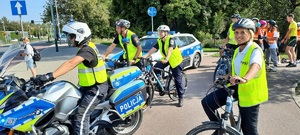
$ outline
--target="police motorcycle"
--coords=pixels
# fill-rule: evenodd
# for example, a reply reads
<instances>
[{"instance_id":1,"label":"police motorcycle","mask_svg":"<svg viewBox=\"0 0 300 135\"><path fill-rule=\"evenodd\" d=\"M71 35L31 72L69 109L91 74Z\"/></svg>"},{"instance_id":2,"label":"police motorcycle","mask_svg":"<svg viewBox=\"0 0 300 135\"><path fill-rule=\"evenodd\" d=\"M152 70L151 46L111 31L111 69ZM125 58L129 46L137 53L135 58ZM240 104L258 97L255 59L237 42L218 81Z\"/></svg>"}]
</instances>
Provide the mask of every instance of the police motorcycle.
<instances>
[{"instance_id":1,"label":"police motorcycle","mask_svg":"<svg viewBox=\"0 0 300 135\"><path fill-rule=\"evenodd\" d=\"M143 112L147 111L151 106L153 101L154 95L154 90L153 81L152 83L149 77L146 73L145 71L150 69L149 68L148 66L145 67L143 67L142 72L138 78L136 79L142 80L145 82L146 86L146 98L144 106L142 108ZM129 65L129 61L118 61L119 57L120 57L123 55L124 51L122 51L120 52L110 56L106 59L105 58L105 63L106 69L110 72L121 67L129 67L126 65ZM129 42L129 38L123 38L122 41L124 45L125 49L127 49L127 45ZM145 63L143 62L142 62L143 64ZM126 54L128 55L127 52ZM138 59L140 59L139 57Z\"/></svg>"},{"instance_id":2,"label":"police motorcycle","mask_svg":"<svg viewBox=\"0 0 300 135\"><path fill-rule=\"evenodd\" d=\"M33 82L33 78L26 82L24 79L11 75L0 80L0 91L4 93L4 95L0 100L0 134L23 134L27 135L31 134L38 135L67 135L72 134L72 126L71 121L73 113L77 106L77 102L81 99L81 94L75 85L67 81L58 81L47 84L43 86L36 86ZM90 117L90 130L89 135L97 135L107 131L110 134L118 134L123 135L132 134L137 131L142 121L143 114L141 108L145 105L146 96L145 81L137 79L142 73L138 68L133 66L117 69L109 73L109 77L108 78L110 86L106 99L100 103Z\"/></svg>"}]
</instances>

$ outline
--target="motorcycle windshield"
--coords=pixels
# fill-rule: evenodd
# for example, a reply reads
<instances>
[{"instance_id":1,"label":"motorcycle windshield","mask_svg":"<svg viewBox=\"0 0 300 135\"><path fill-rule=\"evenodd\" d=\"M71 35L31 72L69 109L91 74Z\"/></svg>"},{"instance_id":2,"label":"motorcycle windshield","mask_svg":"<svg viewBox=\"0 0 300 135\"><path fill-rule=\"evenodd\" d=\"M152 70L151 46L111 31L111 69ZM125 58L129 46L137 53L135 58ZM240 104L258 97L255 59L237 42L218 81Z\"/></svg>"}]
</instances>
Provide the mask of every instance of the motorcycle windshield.
<instances>
[{"instance_id":1,"label":"motorcycle windshield","mask_svg":"<svg viewBox=\"0 0 300 135\"><path fill-rule=\"evenodd\" d=\"M0 62L0 76L3 76L6 71L7 68L16 55L18 54L21 49L22 48L20 44L13 44L11 45L10 45L1 57Z\"/></svg>"}]
</instances>

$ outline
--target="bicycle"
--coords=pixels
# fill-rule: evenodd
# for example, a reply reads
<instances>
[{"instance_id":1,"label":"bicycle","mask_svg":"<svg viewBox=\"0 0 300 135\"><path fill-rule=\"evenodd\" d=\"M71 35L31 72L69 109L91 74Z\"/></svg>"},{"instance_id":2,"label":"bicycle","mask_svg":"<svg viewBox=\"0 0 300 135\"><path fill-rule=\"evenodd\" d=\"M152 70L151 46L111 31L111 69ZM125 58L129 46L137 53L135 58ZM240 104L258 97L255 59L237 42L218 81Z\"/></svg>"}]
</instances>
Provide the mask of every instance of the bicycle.
<instances>
[{"instance_id":1,"label":"bicycle","mask_svg":"<svg viewBox=\"0 0 300 135\"><path fill-rule=\"evenodd\" d=\"M218 112L215 113L217 118L218 118L218 121L206 121L201 124L203 125L200 125L194 128L187 133L187 135L196 135L201 133L202 134L207 134L212 135L210 134L219 135L227 134L232 135L241 135L241 118L240 114L239 114L236 119L235 116L233 112L233 106L232 108L233 102L237 101L233 98L233 96L234 90L227 87L227 85L229 82L229 80L225 80L224 78L218 78L216 81L214 86L212 87L216 87L216 85L219 85L223 87L227 92L228 93L226 102L225 111L221 116L220 116ZM239 79L235 82L239 83ZM229 124L228 122L229 119ZM207 131L209 132L204 132Z\"/></svg>"},{"instance_id":2,"label":"bicycle","mask_svg":"<svg viewBox=\"0 0 300 135\"><path fill-rule=\"evenodd\" d=\"M224 49L224 51L220 59L219 60L217 67L215 69L213 77L213 82L215 82L217 78L223 77L230 73L231 73L231 61L233 56L234 50L230 48L224 48L220 47L219 49Z\"/></svg>"},{"instance_id":3,"label":"bicycle","mask_svg":"<svg viewBox=\"0 0 300 135\"><path fill-rule=\"evenodd\" d=\"M143 64L143 68L142 70L144 73L144 77L147 81L149 83L153 86L151 87L155 86L153 90L158 91L160 96L164 96L166 93L168 94L170 99L174 101L176 101L178 98L178 94L175 85L175 81L172 75L172 73L170 67L168 71L166 71L166 70L154 67L154 62L161 62L158 60L152 60L152 58L150 57L146 58L140 57L140 60L141 58ZM186 75L182 70L182 80L184 92L186 91L187 87L187 79ZM154 70L159 70L163 74L159 75L162 77L158 77L154 71Z\"/></svg>"}]
</instances>

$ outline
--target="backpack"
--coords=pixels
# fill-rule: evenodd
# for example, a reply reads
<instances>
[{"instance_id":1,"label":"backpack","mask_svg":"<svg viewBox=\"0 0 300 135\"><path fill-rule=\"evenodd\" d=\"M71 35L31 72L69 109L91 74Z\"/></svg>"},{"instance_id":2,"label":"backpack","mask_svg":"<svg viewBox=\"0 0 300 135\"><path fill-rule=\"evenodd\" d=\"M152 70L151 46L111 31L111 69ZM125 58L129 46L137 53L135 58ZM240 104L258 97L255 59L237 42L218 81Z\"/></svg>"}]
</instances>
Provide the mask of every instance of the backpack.
<instances>
[{"instance_id":1,"label":"backpack","mask_svg":"<svg viewBox=\"0 0 300 135\"><path fill-rule=\"evenodd\" d=\"M41 54L32 46L34 54L32 58L33 58L34 61L40 61L41 59Z\"/></svg>"},{"instance_id":2,"label":"backpack","mask_svg":"<svg viewBox=\"0 0 300 135\"><path fill-rule=\"evenodd\" d=\"M34 55L32 57L34 61L40 61L41 59L41 54L31 45L30 45L33 49ZM26 46L23 48L26 49Z\"/></svg>"}]
</instances>

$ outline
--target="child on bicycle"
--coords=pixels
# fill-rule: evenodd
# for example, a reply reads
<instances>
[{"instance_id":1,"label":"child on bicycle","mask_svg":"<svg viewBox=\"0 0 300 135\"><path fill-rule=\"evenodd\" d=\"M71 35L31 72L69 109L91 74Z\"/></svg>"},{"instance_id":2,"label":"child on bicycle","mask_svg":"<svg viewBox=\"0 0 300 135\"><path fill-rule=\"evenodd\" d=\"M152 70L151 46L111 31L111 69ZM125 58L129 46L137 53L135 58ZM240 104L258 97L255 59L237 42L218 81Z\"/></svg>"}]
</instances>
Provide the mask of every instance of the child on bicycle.
<instances>
[{"instance_id":1,"label":"child on bicycle","mask_svg":"<svg viewBox=\"0 0 300 135\"><path fill-rule=\"evenodd\" d=\"M243 18L236 22L232 27L235 33L235 39L237 42L239 47L235 50L234 55L232 61L232 71L230 81L231 85L230 88L235 90L233 97L238 99L240 115L241 115L241 127L244 135L258 135L257 127L258 119L259 108L260 104L268 100L268 91L266 75L266 71L263 53L262 49L253 41L253 37L256 29L253 21L249 19L245 19ZM207 115L211 121L219 121L214 112L220 107L226 104L227 92L223 89L220 88L203 98L201 102L204 110ZM236 80L240 80L240 84L235 84Z\"/></svg>"},{"instance_id":2,"label":"child on bicycle","mask_svg":"<svg viewBox=\"0 0 300 135\"><path fill-rule=\"evenodd\" d=\"M170 67L172 71L172 76L173 76L175 80L175 84L179 99L178 106L178 107L182 107L183 105L183 98L184 90L182 84L182 77L181 72L183 69L181 64L183 59L181 53L179 49L175 44L175 42L171 37L169 34L170 30L169 26L165 25L162 25L157 28L159 34L159 38L157 40L157 44L153 46L151 50L144 56L142 57L146 58L159 49L161 54L164 58L159 62L154 65L154 67L162 69L170 65ZM155 70L155 74L159 74L160 71Z\"/></svg>"}]
</instances>

